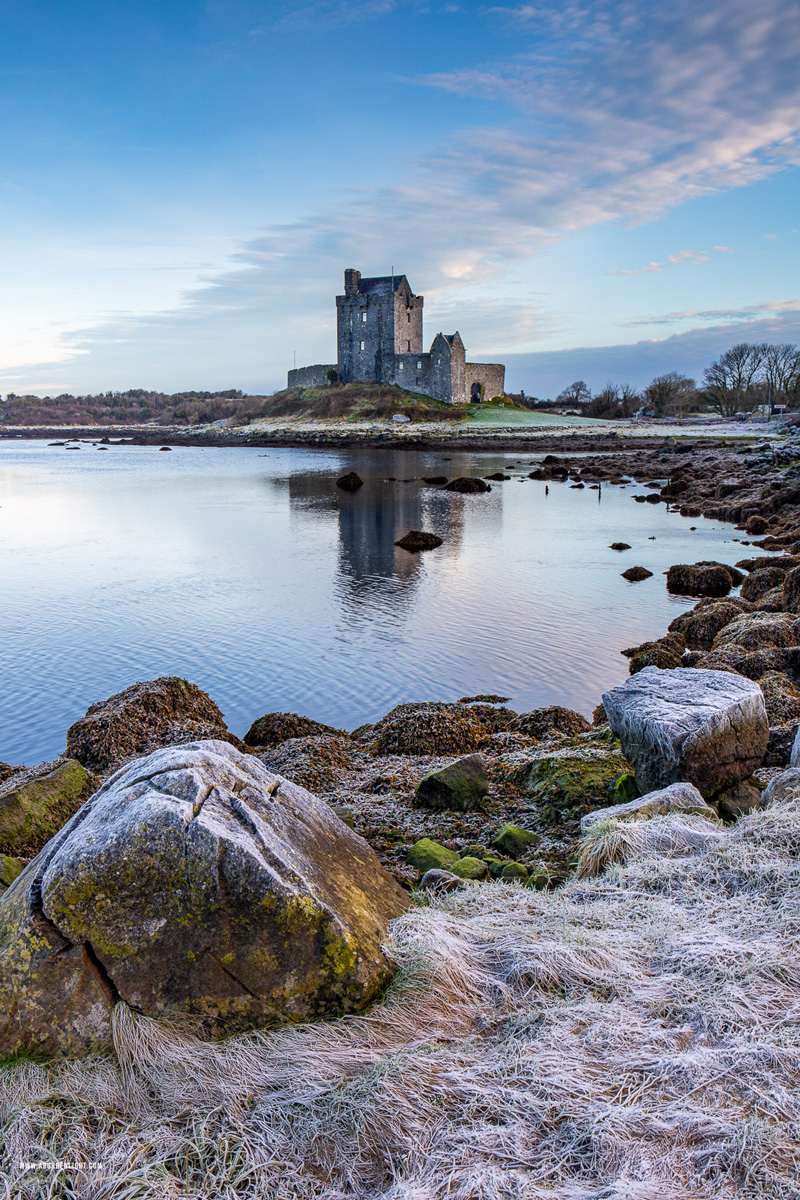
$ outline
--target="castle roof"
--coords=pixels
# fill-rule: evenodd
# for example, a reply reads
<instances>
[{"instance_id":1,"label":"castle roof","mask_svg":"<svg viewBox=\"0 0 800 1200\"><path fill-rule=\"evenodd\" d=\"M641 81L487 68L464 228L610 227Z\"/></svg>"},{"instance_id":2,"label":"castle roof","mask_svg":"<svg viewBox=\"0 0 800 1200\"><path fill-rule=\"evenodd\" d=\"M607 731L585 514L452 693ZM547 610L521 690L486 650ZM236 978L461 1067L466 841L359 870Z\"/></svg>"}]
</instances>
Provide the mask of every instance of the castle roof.
<instances>
[{"instance_id":1,"label":"castle roof","mask_svg":"<svg viewBox=\"0 0 800 1200\"><path fill-rule=\"evenodd\" d=\"M361 277L358 282L358 293L365 295L390 295L401 290L403 284L411 290L405 275L396 275L376 277Z\"/></svg>"}]
</instances>

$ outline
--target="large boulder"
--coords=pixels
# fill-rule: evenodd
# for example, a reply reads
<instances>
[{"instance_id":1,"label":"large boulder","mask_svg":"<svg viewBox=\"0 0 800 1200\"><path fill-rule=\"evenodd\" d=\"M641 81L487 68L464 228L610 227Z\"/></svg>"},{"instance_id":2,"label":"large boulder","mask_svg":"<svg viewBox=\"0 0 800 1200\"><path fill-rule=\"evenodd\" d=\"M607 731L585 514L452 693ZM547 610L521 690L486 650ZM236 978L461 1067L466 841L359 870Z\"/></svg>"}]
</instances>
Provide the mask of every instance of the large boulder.
<instances>
[{"instance_id":1,"label":"large boulder","mask_svg":"<svg viewBox=\"0 0 800 1200\"><path fill-rule=\"evenodd\" d=\"M242 744L226 727L222 713L208 695L196 686L179 677L161 677L151 681L138 682L105 700L91 705L84 717L70 727L67 734L67 753L91 771L103 773L113 770L129 759L146 754L160 747L209 738L228 741L242 749Z\"/></svg>"},{"instance_id":2,"label":"large boulder","mask_svg":"<svg viewBox=\"0 0 800 1200\"><path fill-rule=\"evenodd\" d=\"M761 763L767 750L769 731L763 696L756 682L726 672L686 668L663 670L649 666L603 695L603 704L612 730L619 736L623 751L632 764L640 789L646 793L679 781L693 782L704 797L750 776Z\"/></svg>"},{"instance_id":3,"label":"large boulder","mask_svg":"<svg viewBox=\"0 0 800 1200\"><path fill-rule=\"evenodd\" d=\"M585 835L596 823L612 818L628 820L638 820L680 812L715 820L717 815L713 808L708 805L694 785L687 783L674 783L665 788L650 792L645 795L625 803L611 806L586 814L581 820L581 833Z\"/></svg>"},{"instance_id":4,"label":"large boulder","mask_svg":"<svg viewBox=\"0 0 800 1200\"><path fill-rule=\"evenodd\" d=\"M190 1019L207 1036L361 1009L392 977L393 967L380 947L388 922L406 908L407 895L382 867L369 846L338 819L327 805L223 741L204 741L158 751L117 771L41 852L0 898L0 1052L27 1047L58 1054L80 1054L110 1044L110 1009L120 999L149 1016Z\"/></svg>"},{"instance_id":5,"label":"large boulder","mask_svg":"<svg viewBox=\"0 0 800 1200\"><path fill-rule=\"evenodd\" d=\"M67 759L21 771L0 784L0 852L13 856L33 857L80 807L99 783L76 759Z\"/></svg>"},{"instance_id":6,"label":"large boulder","mask_svg":"<svg viewBox=\"0 0 800 1200\"><path fill-rule=\"evenodd\" d=\"M786 648L797 646L797 632L794 628L797 618L785 613L752 612L740 615L721 629L714 639L712 648L716 650L730 646L740 646L747 650L754 650L770 647Z\"/></svg>"},{"instance_id":7,"label":"large boulder","mask_svg":"<svg viewBox=\"0 0 800 1200\"><path fill-rule=\"evenodd\" d=\"M440 810L444 809L464 811L481 810L485 796L489 789L489 781L484 761L479 754L473 754L459 759L445 766L423 775L416 789L414 799L415 805Z\"/></svg>"}]
</instances>

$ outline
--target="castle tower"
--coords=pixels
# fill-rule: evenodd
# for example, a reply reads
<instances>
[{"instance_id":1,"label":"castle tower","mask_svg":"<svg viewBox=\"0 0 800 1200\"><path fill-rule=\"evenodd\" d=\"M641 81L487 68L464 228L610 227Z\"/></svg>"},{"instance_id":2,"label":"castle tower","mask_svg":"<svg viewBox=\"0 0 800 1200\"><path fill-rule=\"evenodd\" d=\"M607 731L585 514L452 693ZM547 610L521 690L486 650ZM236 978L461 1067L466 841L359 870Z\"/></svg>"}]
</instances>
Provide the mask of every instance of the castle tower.
<instances>
[{"instance_id":1,"label":"castle tower","mask_svg":"<svg viewBox=\"0 0 800 1200\"><path fill-rule=\"evenodd\" d=\"M337 355L339 376L344 381L384 382L394 378L394 356L400 354L422 354L422 322L424 297L413 295L405 275L363 277L355 268L344 271L344 295L337 296Z\"/></svg>"}]
</instances>

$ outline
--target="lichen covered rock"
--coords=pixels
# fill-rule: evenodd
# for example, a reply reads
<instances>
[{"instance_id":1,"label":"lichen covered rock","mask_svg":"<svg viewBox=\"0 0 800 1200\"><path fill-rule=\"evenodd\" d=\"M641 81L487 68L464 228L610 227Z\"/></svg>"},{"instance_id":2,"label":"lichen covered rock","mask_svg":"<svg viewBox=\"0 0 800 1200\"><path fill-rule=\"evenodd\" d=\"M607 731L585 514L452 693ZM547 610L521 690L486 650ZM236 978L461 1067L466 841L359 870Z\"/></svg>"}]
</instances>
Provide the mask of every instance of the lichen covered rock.
<instances>
[{"instance_id":1,"label":"lichen covered rock","mask_svg":"<svg viewBox=\"0 0 800 1200\"><path fill-rule=\"evenodd\" d=\"M616 783L632 774L631 764L617 748L585 745L577 747L565 747L548 754L540 754L517 769L515 781L521 789L540 804L545 820L567 815L578 815L578 811L607 804L612 797Z\"/></svg>"},{"instance_id":2,"label":"lichen covered rock","mask_svg":"<svg viewBox=\"0 0 800 1200\"><path fill-rule=\"evenodd\" d=\"M623 751L633 765L637 780L643 791L652 791L678 781L693 782L704 797L750 776L761 763L767 748L769 733L763 696L757 684L740 676L720 671L684 668L664 671L650 666L604 694L603 703L612 729L619 736Z\"/></svg>"},{"instance_id":3,"label":"lichen covered rock","mask_svg":"<svg viewBox=\"0 0 800 1200\"><path fill-rule=\"evenodd\" d=\"M12 856L33 857L80 807L96 788L98 780L75 759L69 759L13 774L0 787L0 852Z\"/></svg>"},{"instance_id":4,"label":"lichen covered rock","mask_svg":"<svg viewBox=\"0 0 800 1200\"><path fill-rule=\"evenodd\" d=\"M199 1030L209 1036L360 1009L391 979L393 968L380 947L388 922L406 907L406 894L380 864L367 844L339 821L327 805L223 741L206 741L160 750L121 769L90 799L0 898L0 1052L27 1046L53 1053L79 1054L110 1043L110 1008L119 998L151 1017L193 1018Z\"/></svg>"}]
</instances>

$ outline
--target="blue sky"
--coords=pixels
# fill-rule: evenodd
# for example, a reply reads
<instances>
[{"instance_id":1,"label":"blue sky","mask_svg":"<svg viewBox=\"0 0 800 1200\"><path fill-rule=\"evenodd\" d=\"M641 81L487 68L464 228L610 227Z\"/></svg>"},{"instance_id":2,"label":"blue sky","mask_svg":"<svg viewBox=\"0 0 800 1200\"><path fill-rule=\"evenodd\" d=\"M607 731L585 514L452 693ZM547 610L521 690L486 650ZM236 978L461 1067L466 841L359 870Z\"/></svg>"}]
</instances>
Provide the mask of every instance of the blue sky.
<instances>
[{"instance_id":1,"label":"blue sky","mask_svg":"<svg viewBox=\"0 0 800 1200\"><path fill-rule=\"evenodd\" d=\"M0 391L47 393L129 387L271 390L283 384L288 366L334 358L334 296L346 265L372 275L400 269L426 298L426 339L459 328L471 356L507 361L509 386L548 396L576 377L642 383L671 368L697 375L712 357L736 340L800 341L800 10L794 0L669 0L656 6L635 0L493 5L410 0L130 1L0 0L0 323Z\"/></svg>"}]
</instances>

